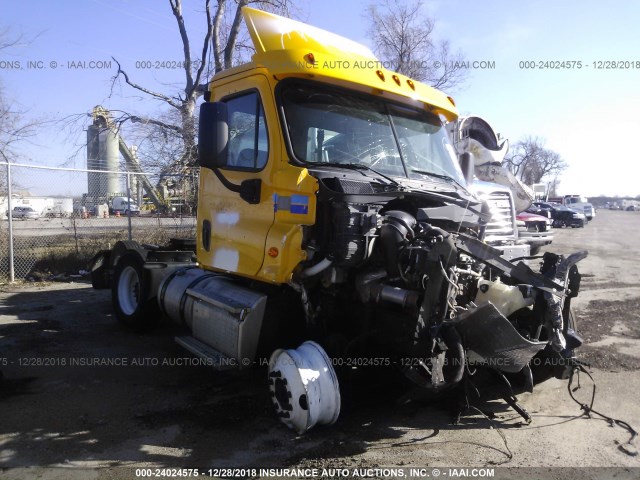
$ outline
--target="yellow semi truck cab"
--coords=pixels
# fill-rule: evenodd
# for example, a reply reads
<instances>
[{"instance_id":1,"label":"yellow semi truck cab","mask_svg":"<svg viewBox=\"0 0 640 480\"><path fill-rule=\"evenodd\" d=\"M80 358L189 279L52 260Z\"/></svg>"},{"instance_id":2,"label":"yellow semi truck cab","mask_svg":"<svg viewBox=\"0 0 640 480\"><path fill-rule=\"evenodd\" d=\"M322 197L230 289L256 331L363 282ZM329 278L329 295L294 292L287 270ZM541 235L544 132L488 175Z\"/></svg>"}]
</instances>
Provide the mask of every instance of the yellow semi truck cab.
<instances>
[{"instance_id":1,"label":"yellow semi truck cab","mask_svg":"<svg viewBox=\"0 0 640 480\"><path fill-rule=\"evenodd\" d=\"M483 226L489 220L486 207L466 189L474 168L469 156L457 159L442 123L458 117L452 98L419 82L385 69L367 48L346 39L294 21L245 7L242 11L256 50L251 62L215 75L200 111L198 155L201 168L196 239L156 247L121 241L96 257L91 271L95 288L111 288L116 317L125 325L138 330L152 326L162 314L184 330L175 341L217 368L247 368L267 358L269 387L277 418L299 433L338 420L342 402L340 385L362 369L387 368L429 396L449 390L463 396L472 389L462 387L481 381L500 390L505 384L514 386L506 401L529 421L527 413L516 404L515 395L552 376L562 377L573 364L573 350L582 344L574 329L569 303L580 287L576 264L587 252L578 252L566 258L547 253L540 273L501 258L501 252L483 242ZM477 398L460 398L460 404L473 403Z\"/></svg>"},{"instance_id":2,"label":"yellow semi truck cab","mask_svg":"<svg viewBox=\"0 0 640 480\"><path fill-rule=\"evenodd\" d=\"M243 13L256 49L252 62L220 73L212 79L206 103L202 105L200 139L202 168L198 214L197 258L203 268L224 271L267 282L288 283L297 265L308 259L303 227L316 225L319 181L331 169L371 167L380 172L380 183L385 183L384 176L418 179L430 173L448 175L463 184L460 171L440 125L440 117L451 120L457 115L453 100L442 93L409 78L386 70L368 49L351 41L297 22L245 6ZM441 164L431 165L425 156L438 148ZM404 152L415 164L409 170L400 158ZM378 176L375 171L366 176Z\"/></svg>"}]
</instances>

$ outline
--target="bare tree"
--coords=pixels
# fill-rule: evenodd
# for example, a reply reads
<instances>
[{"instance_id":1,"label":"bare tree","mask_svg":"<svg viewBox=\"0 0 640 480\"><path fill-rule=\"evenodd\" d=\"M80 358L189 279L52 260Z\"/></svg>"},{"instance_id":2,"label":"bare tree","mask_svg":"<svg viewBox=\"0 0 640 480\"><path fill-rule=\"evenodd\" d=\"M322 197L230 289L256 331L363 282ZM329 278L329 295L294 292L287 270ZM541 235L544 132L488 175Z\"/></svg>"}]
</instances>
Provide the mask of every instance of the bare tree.
<instances>
[{"instance_id":1,"label":"bare tree","mask_svg":"<svg viewBox=\"0 0 640 480\"><path fill-rule=\"evenodd\" d=\"M157 174L158 183L170 191L179 192L183 198L189 198L190 204L195 204L197 193L197 133L196 108L198 100L206 91L209 77L246 59L247 53L253 51L247 30L243 27L241 10L244 6L253 5L277 13L285 14L289 12L290 0L201 0L204 10L201 20L207 26L204 38L194 41L189 36L183 13L183 0L169 0L169 5L177 25L182 45L184 78L183 87L176 91L161 91L144 86L136 82L114 57L118 69L112 80L112 89L119 80L123 79L126 84L151 99L159 100L166 107L160 115L153 116L136 114L132 112L118 112L114 121L118 129L126 125L126 136L128 143L134 142L137 146L136 155L145 170Z\"/></svg>"},{"instance_id":2,"label":"bare tree","mask_svg":"<svg viewBox=\"0 0 640 480\"><path fill-rule=\"evenodd\" d=\"M6 94L0 78L0 162L7 163L13 162L20 158L18 147L28 141L37 133L37 128L43 121L26 118L26 111L22 108ZM0 52L4 52L21 43L23 37L18 37L14 40L7 40L8 30L3 30L0 34ZM0 170L0 196L8 197L9 189L8 170L3 166ZM16 188L16 182L14 178L11 182L12 187ZM0 230L4 227L0 226Z\"/></svg>"},{"instance_id":3,"label":"bare tree","mask_svg":"<svg viewBox=\"0 0 640 480\"><path fill-rule=\"evenodd\" d=\"M210 8L211 0L205 0L205 13L207 29L203 40L199 58L194 58L182 11L182 0L169 0L172 13L176 20L183 46L183 67L185 75L185 81L183 90L174 94L168 94L152 90L134 82L118 61L114 58L118 68L113 80L114 82L122 76L127 84L153 98L160 100L177 111L180 117L180 123L175 125L149 119L145 119L132 115L126 115L120 118L121 123L127 120L140 120L144 123L151 124L162 129L175 132L180 132L183 148L179 158L173 159L180 169L194 164L197 147L194 116L197 98L203 93L200 84L207 65L207 56L209 47L214 29L214 25Z\"/></svg>"},{"instance_id":4,"label":"bare tree","mask_svg":"<svg viewBox=\"0 0 640 480\"><path fill-rule=\"evenodd\" d=\"M538 137L531 137L529 136L515 144L505 159L503 163L512 173L526 184L530 185L541 182L542 178L555 178L554 183L558 183L557 176L568 166L558 153L545 147L545 141Z\"/></svg>"},{"instance_id":5,"label":"bare tree","mask_svg":"<svg viewBox=\"0 0 640 480\"><path fill-rule=\"evenodd\" d=\"M154 99L158 100L169 106L173 113L165 114L160 119L128 114L121 115L116 121L120 125L128 121L138 124L139 132L147 135L145 143L163 151L165 161L162 167L165 171L181 172L195 165L197 152L196 123L195 117L197 100L207 89L206 81L211 74L232 67L249 48L246 33L242 28L241 8L251 4L280 13L288 13L290 0L203 0L204 8L203 22L206 22L206 35L200 40L197 54L194 54L183 15L183 7L182 0L169 0L171 11L176 21L182 44L185 81L180 91L170 93L153 90L135 82L115 58L118 68L113 80L114 84L122 77L126 84ZM142 154L147 160L151 156ZM159 167L157 160L155 167Z\"/></svg>"},{"instance_id":6,"label":"bare tree","mask_svg":"<svg viewBox=\"0 0 640 480\"><path fill-rule=\"evenodd\" d=\"M5 51L13 47L20 45L23 40L22 34L14 37L15 38L9 38L11 35L10 29L7 26L0 31L0 51Z\"/></svg>"},{"instance_id":7,"label":"bare tree","mask_svg":"<svg viewBox=\"0 0 640 480\"><path fill-rule=\"evenodd\" d=\"M24 142L35 135L36 128L41 123L36 120L29 120L25 119L25 112L18 107L15 103L9 101L2 86L0 84L0 161L8 162L17 159L18 155L16 148L19 143Z\"/></svg>"},{"instance_id":8,"label":"bare tree","mask_svg":"<svg viewBox=\"0 0 640 480\"><path fill-rule=\"evenodd\" d=\"M26 119L27 112L14 101L10 100L10 96L6 94L3 86L0 82L0 162L7 162L14 161L20 157L17 148L20 144L28 142L31 137L35 136L37 131L37 127L43 123L40 119ZM18 46L24 42L23 37L19 36L9 39L9 30L3 30L0 34L0 52L7 52L12 48ZM4 190L6 186L5 174L4 169L0 171L0 189Z\"/></svg>"},{"instance_id":9,"label":"bare tree","mask_svg":"<svg viewBox=\"0 0 640 480\"><path fill-rule=\"evenodd\" d=\"M452 53L448 40L437 41L434 37L435 19L426 15L422 0L380 0L379 2L370 4L367 9L367 16L369 23L368 33L374 44L375 52L390 69L429 84L439 89L450 90L459 85L465 80L467 70L463 67L465 60L461 53Z\"/></svg>"}]
</instances>

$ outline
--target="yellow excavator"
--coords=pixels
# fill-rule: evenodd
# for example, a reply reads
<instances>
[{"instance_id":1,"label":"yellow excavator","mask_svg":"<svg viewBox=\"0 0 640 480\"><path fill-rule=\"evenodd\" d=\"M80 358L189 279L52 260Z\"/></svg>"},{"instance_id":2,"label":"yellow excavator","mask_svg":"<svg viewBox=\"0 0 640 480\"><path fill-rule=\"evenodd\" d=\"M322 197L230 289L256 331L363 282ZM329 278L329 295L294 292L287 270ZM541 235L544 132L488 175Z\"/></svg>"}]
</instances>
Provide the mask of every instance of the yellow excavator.
<instances>
[{"instance_id":1,"label":"yellow excavator","mask_svg":"<svg viewBox=\"0 0 640 480\"><path fill-rule=\"evenodd\" d=\"M483 384L527 418L515 396L550 377L565 377L575 363L574 351L582 342L574 330L570 301L579 291L580 277L576 265L586 251L565 257L545 253L540 271L533 271L523 259L508 261L483 240L491 210L469 190L474 168L470 155L456 155L443 124L459 117L454 100L438 90L385 68L366 47L339 36L292 20L247 7L242 11L256 51L251 62L217 73L212 79L199 115L199 162L201 167L196 240L176 240L162 247L123 241L96 256L91 269L95 288L111 288L115 314L122 323L139 331L153 326L163 316L183 326L185 334L175 338L177 342L218 369L266 365L275 413L285 424L301 434L315 425L335 423L342 407L340 384L363 369L382 369L397 374L408 387L432 395L453 391L472 396L482 390L465 386Z\"/></svg>"}]
</instances>

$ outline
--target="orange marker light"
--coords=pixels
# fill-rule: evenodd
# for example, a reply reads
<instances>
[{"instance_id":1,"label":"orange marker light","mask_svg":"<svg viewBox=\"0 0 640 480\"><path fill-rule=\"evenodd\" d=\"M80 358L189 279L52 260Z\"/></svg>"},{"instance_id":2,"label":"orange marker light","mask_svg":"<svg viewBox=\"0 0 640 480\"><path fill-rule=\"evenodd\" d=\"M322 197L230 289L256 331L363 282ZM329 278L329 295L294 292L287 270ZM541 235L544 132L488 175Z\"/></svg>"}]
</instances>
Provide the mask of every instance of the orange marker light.
<instances>
[{"instance_id":1,"label":"orange marker light","mask_svg":"<svg viewBox=\"0 0 640 480\"><path fill-rule=\"evenodd\" d=\"M399 86L401 85L401 81L399 77L397 75L393 75L392 77L396 84Z\"/></svg>"},{"instance_id":2,"label":"orange marker light","mask_svg":"<svg viewBox=\"0 0 640 480\"><path fill-rule=\"evenodd\" d=\"M275 247L270 247L267 253L270 257L274 258L278 256L279 254L279 250Z\"/></svg>"},{"instance_id":3,"label":"orange marker light","mask_svg":"<svg viewBox=\"0 0 640 480\"><path fill-rule=\"evenodd\" d=\"M314 64L316 63L314 54L310 52L311 53L306 54L304 58L305 58L306 61L312 64Z\"/></svg>"},{"instance_id":4,"label":"orange marker light","mask_svg":"<svg viewBox=\"0 0 640 480\"><path fill-rule=\"evenodd\" d=\"M376 72L379 78L383 81L385 81L385 77L384 74L381 70L377 70Z\"/></svg>"},{"instance_id":5,"label":"orange marker light","mask_svg":"<svg viewBox=\"0 0 640 480\"><path fill-rule=\"evenodd\" d=\"M415 85L413 81L409 79L407 79L407 83L411 89L415 91Z\"/></svg>"}]
</instances>

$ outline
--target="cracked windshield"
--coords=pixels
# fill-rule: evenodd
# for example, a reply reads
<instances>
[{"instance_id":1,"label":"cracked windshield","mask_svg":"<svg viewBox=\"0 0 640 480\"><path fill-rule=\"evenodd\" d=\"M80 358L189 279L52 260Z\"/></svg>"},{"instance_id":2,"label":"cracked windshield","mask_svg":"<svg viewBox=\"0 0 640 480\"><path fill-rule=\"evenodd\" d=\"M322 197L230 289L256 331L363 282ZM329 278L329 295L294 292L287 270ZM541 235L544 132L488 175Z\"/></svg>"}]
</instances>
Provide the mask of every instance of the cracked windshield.
<instances>
[{"instance_id":1,"label":"cracked windshield","mask_svg":"<svg viewBox=\"0 0 640 480\"><path fill-rule=\"evenodd\" d=\"M443 178L464 185L463 177L445 131L438 117L429 113L335 90L319 89L315 86L295 85L286 88L283 93L283 104L293 151L298 160L308 163L341 166L359 165L365 168L371 168L385 175L423 180L427 177Z\"/></svg>"}]
</instances>

